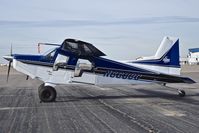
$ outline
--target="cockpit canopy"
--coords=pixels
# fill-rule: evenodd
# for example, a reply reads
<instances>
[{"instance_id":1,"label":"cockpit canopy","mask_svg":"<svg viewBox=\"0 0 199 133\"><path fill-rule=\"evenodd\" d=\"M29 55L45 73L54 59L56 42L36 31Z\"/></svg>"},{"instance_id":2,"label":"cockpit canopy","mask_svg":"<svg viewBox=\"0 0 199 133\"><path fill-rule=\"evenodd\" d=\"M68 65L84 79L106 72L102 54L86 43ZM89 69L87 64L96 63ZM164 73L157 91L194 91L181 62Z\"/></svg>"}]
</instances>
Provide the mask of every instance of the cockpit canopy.
<instances>
[{"instance_id":1,"label":"cockpit canopy","mask_svg":"<svg viewBox=\"0 0 199 133\"><path fill-rule=\"evenodd\" d=\"M62 44L61 48L62 50L71 52L76 55L83 58L95 56L96 57L102 56L106 56L106 55L91 44L89 43L78 40L72 39L66 39Z\"/></svg>"}]
</instances>

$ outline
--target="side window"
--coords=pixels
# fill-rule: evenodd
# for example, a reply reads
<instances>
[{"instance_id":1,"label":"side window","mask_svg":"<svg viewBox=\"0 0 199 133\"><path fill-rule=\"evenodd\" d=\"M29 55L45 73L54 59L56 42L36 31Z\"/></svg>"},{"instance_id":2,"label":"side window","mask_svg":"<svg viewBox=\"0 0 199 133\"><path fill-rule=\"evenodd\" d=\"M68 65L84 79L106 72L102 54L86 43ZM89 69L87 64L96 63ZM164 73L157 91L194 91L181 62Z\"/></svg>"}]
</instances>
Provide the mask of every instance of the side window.
<instances>
[{"instance_id":1,"label":"side window","mask_svg":"<svg viewBox=\"0 0 199 133\"><path fill-rule=\"evenodd\" d=\"M65 42L65 43L62 49L66 51L73 52L71 53L79 54L79 52L80 52L78 48L79 48L77 43L71 42Z\"/></svg>"},{"instance_id":2,"label":"side window","mask_svg":"<svg viewBox=\"0 0 199 133\"><path fill-rule=\"evenodd\" d=\"M69 46L73 49L78 49L78 47L77 43L68 42Z\"/></svg>"},{"instance_id":3,"label":"side window","mask_svg":"<svg viewBox=\"0 0 199 133\"><path fill-rule=\"evenodd\" d=\"M67 42L64 44L63 50L77 50L78 48L78 47L77 43Z\"/></svg>"},{"instance_id":4,"label":"side window","mask_svg":"<svg viewBox=\"0 0 199 133\"><path fill-rule=\"evenodd\" d=\"M84 51L85 51L87 55L89 55L93 52L84 44Z\"/></svg>"}]
</instances>

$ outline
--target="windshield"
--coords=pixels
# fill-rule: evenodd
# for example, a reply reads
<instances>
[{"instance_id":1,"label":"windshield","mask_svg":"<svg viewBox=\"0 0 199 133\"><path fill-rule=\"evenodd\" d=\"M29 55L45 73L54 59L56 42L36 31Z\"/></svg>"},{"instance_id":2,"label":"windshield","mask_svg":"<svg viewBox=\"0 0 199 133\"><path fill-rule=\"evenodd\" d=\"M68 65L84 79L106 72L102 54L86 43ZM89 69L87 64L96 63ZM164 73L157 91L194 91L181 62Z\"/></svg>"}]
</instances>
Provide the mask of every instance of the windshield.
<instances>
[{"instance_id":1,"label":"windshield","mask_svg":"<svg viewBox=\"0 0 199 133\"><path fill-rule=\"evenodd\" d=\"M49 50L45 51L42 55L46 56L50 54L51 53L55 52L57 48L50 48Z\"/></svg>"},{"instance_id":2,"label":"windshield","mask_svg":"<svg viewBox=\"0 0 199 133\"><path fill-rule=\"evenodd\" d=\"M52 48L50 49L43 54L44 58L43 56L43 59L48 62L49 60L50 62L53 61L54 56L57 49L58 48Z\"/></svg>"}]
</instances>

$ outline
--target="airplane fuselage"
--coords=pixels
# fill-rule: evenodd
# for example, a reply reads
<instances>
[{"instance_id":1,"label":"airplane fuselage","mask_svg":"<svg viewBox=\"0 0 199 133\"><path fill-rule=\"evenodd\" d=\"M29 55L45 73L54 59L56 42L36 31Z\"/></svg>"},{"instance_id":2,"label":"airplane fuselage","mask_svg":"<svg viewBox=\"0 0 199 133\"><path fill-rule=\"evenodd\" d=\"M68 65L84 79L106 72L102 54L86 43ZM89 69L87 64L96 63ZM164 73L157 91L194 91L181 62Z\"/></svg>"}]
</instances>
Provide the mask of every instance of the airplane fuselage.
<instances>
[{"instance_id":1,"label":"airplane fuselage","mask_svg":"<svg viewBox=\"0 0 199 133\"><path fill-rule=\"evenodd\" d=\"M119 84L132 84L161 83L181 83L192 82L186 78L182 77L169 75L158 73L154 71L150 71L145 69L138 68L132 65L132 66L129 65L124 63L118 62L100 57L93 57L92 61L93 61L94 65L91 70L86 70L82 69L82 74L75 76L75 75L77 64L73 65L70 65L66 64L62 66L60 66L57 70L53 70L53 66L54 62L47 62L44 60L36 60L36 57L32 56L32 58L30 55L31 60L25 59L24 59L22 55L18 55L20 56L15 56L16 59L13 60L13 67L17 70L28 75L33 78L37 78L41 80L46 83L51 83L56 85L59 84L83 83L84 83L96 85ZM35 60L32 59L35 58Z\"/></svg>"}]
</instances>

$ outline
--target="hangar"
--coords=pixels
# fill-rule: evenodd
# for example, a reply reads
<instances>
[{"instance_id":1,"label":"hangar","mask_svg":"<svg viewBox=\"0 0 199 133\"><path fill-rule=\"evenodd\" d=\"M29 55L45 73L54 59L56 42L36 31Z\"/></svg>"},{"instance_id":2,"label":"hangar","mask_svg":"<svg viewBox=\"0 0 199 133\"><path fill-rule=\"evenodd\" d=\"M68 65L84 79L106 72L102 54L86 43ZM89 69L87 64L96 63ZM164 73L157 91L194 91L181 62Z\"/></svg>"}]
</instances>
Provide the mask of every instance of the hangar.
<instances>
[{"instance_id":1,"label":"hangar","mask_svg":"<svg viewBox=\"0 0 199 133\"><path fill-rule=\"evenodd\" d=\"M190 50L189 48L188 58L188 62L190 65L195 64L199 64L199 48L191 48Z\"/></svg>"}]
</instances>

